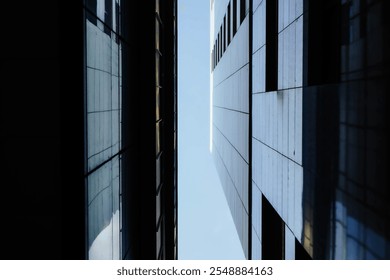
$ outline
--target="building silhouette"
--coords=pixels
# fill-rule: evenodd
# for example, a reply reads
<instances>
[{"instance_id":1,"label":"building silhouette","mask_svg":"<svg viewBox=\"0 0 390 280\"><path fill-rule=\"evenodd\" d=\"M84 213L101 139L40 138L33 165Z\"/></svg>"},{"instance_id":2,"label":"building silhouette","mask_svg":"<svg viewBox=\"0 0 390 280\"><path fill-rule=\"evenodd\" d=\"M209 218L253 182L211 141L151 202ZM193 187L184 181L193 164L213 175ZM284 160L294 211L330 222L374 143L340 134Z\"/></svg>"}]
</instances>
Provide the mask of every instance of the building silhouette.
<instances>
[{"instance_id":1,"label":"building silhouette","mask_svg":"<svg viewBox=\"0 0 390 280\"><path fill-rule=\"evenodd\" d=\"M211 0L210 52L212 109L212 153L246 258L253 259L390 259L390 220L388 172L388 129L389 53L388 17L389 9L387 1L341 0L322 1L300 0Z\"/></svg>"},{"instance_id":2,"label":"building silhouette","mask_svg":"<svg viewBox=\"0 0 390 280\"><path fill-rule=\"evenodd\" d=\"M10 11L10 17L2 18L2 26L6 27L5 35L9 40L1 56L1 66L5 73L2 91L2 159L6 164L2 171L4 192L1 196L2 241L0 254L2 259L177 259L177 29L177 1L148 1L86 0L82 1L50 1L6 3L3 11Z\"/></svg>"}]
</instances>

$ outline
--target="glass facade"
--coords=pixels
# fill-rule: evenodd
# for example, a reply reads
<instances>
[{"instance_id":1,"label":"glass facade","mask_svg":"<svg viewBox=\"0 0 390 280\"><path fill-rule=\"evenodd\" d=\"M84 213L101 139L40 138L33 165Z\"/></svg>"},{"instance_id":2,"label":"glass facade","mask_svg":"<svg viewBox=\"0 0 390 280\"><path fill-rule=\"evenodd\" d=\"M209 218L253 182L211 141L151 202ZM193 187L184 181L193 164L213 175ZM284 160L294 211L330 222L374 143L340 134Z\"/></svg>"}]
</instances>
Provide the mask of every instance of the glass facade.
<instances>
[{"instance_id":1,"label":"glass facade","mask_svg":"<svg viewBox=\"0 0 390 280\"><path fill-rule=\"evenodd\" d=\"M126 1L112 0L89 0L84 2L85 33L85 125L86 161L85 172L87 204L87 254L89 259L154 259L177 258L176 239L176 147L176 32L176 2L172 1L162 4L158 0L145 4L140 3L130 4ZM145 84L142 88L129 87L135 83ZM143 27L138 29L135 23ZM139 35L139 41L134 40ZM150 175L145 179L144 174Z\"/></svg>"},{"instance_id":2,"label":"glass facade","mask_svg":"<svg viewBox=\"0 0 390 280\"><path fill-rule=\"evenodd\" d=\"M303 105L309 104L304 111L305 117L303 121L303 161L304 167L303 203L304 231L300 240L308 252L315 258L358 259L390 259L390 236L389 228L390 220L388 172L388 105L389 74L387 49L390 36L386 32L389 26L387 20L389 10L386 1L354 1L309 2L308 13L309 20L316 17L322 33L309 28L306 37L308 62L305 71L307 86L303 90ZM311 52L313 41L326 42L327 49L318 48ZM317 58L323 53L327 53L322 61ZM325 10L329 16L318 17ZM326 58L333 57L332 63ZM324 221L319 225L318 220Z\"/></svg>"},{"instance_id":3,"label":"glass facade","mask_svg":"<svg viewBox=\"0 0 390 280\"><path fill-rule=\"evenodd\" d=\"M5 49L1 54L1 68L3 73L1 101L2 158L7 167L1 168L4 188L1 198L1 220L13 230L5 230L0 252L0 258L15 259L171 259L177 258L177 77L177 0L163 1L84 0L78 1L51 0L35 2L4 1L4 10L17 11L18 17L10 26L8 17L1 18L5 34L13 43L4 45ZM13 207L16 199L18 207Z\"/></svg>"},{"instance_id":4,"label":"glass facade","mask_svg":"<svg viewBox=\"0 0 390 280\"><path fill-rule=\"evenodd\" d=\"M120 235L121 227L120 223L121 179L121 154L124 148L121 141L122 91L122 71L121 66L122 50L127 45L120 39L121 35L119 26L121 7L119 1L90 0L85 2L85 44L86 114L85 118L86 134L86 161L87 211L88 259L120 259Z\"/></svg>"},{"instance_id":5,"label":"glass facade","mask_svg":"<svg viewBox=\"0 0 390 280\"><path fill-rule=\"evenodd\" d=\"M228 6L228 1L215 1L212 7L212 14L214 11L214 21L211 33L212 42L217 41L216 49L222 43L222 47L214 69L211 74L212 92L212 151L215 162L233 218L239 236L246 256L248 256L248 234L249 212L248 180L249 172L249 49L249 21L244 19L241 23L239 12L245 1L241 1ZM226 24L226 15L230 15L226 7L233 9L237 4L238 12L231 11L233 19L229 24L236 22L238 27L235 31L233 23L233 37L228 47L224 38L228 34Z\"/></svg>"},{"instance_id":6,"label":"glass facade","mask_svg":"<svg viewBox=\"0 0 390 280\"><path fill-rule=\"evenodd\" d=\"M258 203L266 198L279 216L279 220L286 224L287 234L286 241L292 232L295 236L300 236L302 228L302 199L303 177L302 154L302 88L303 76L302 72L303 58L303 1L270 1L254 1L252 15L253 19L252 88L252 118L253 122L252 139L252 220L253 230L256 234L252 236L252 246L253 258L280 258L284 256L292 257L290 253L276 255L268 254L272 247L263 248L262 244L269 244L273 242L268 235L264 236L264 231L268 231L267 224L261 219L268 219L264 214L264 203ZM273 234L280 234L286 230L273 228ZM287 245L296 243L288 241ZM258 219L262 225L260 229Z\"/></svg>"},{"instance_id":7,"label":"glass facade","mask_svg":"<svg viewBox=\"0 0 390 280\"><path fill-rule=\"evenodd\" d=\"M211 69L212 91L212 129L213 151L221 180L240 236L246 234L248 241L241 243L248 259L390 259L389 205L390 193L388 187L388 152L386 131L388 127L388 100L385 93L388 88L388 56L385 51L390 37L384 33L389 23L384 19L389 11L386 1L365 1L361 0L341 1L277 0L249 1L249 11L221 58L215 61ZM227 7L233 7L240 12L243 1L215 1L212 7L211 50L215 49L214 42L220 40L214 30L218 31ZM247 215L237 215L240 201L231 197L240 197ZM242 72L247 66L249 70L242 80L232 81L237 74ZM240 112L246 112L247 127L242 121ZM236 59L245 57L246 63L235 64ZM240 34L248 21L244 36Z\"/></svg>"}]
</instances>

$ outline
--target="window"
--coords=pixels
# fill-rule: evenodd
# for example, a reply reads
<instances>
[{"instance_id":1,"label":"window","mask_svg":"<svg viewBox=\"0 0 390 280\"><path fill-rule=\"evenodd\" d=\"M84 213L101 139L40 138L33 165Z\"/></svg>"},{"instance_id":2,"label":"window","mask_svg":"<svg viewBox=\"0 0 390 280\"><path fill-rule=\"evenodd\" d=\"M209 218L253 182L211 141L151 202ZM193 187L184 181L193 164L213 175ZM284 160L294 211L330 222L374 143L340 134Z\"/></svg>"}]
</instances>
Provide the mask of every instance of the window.
<instances>
[{"instance_id":1,"label":"window","mask_svg":"<svg viewBox=\"0 0 390 280\"><path fill-rule=\"evenodd\" d=\"M308 15L310 24L308 26L308 42L307 51L308 55L307 72L307 82L309 86L330 83L338 83L340 79L340 71L341 59L340 46L343 42L342 41L343 30L341 16L343 12L347 16L349 11L347 6L342 7L340 1L334 0L317 0L315 1L309 1L309 11Z\"/></svg>"},{"instance_id":2,"label":"window","mask_svg":"<svg viewBox=\"0 0 390 280\"><path fill-rule=\"evenodd\" d=\"M233 37L236 33L237 29L237 1L239 0L233 0Z\"/></svg>"},{"instance_id":3,"label":"window","mask_svg":"<svg viewBox=\"0 0 390 280\"><path fill-rule=\"evenodd\" d=\"M215 67L217 65L218 61L217 57L218 53L217 48L217 41L215 41L214 48L214 53Z\"/></svg>"},{"instance_id":4,"label":"window","mask_svg":"<svg viewBox=\"0 0 390 280\"><path fill-rule=\"evenodd\" d=\"M87 9L86 16L89 21L95 25L97 25L97 20L96 16L97 10L97 4L96 0L87 0L86 3L86 4Z\"/></svg>"},{"instance_id":5,"label":"window","mask_svg":"<svg viewBox=\"0 0 390 280\"><path fill-rule=\"evenodd\" d=\"M215 41L214 48L214 64L216 68L217 62L217 54L216 43Z\"/></svg>"},{"instance_id":6,"label":"window","mask_svg":"<svg viewBox=\"0 0 390 280\"><path fill-rule=\"evenodd\" d=\"M213 60L214 54L214 48L211 53L210 62L211 60L211 71L215 70L214 69L214 58Z\"/></svg>"},{"instance_id":7,"label":"window","mask_svg":"<svg viewBox=\"0 0 390 280\"><path fill-rule=\"evenodd\" d=\"M227 47L226 32L226 16L225 14L223 21L223 53L225 52Z\"/></svg>"},{"instance_id":8,"label":"window","mask_svg":"<svg viewBox=\"0 0 390 280\"><path fill-rule=\"evenodd\" d=\"M266 10L266 82L266 91L277 91L278 69L278 0L273 1L267 1Z\"/></svg>"},{"instance_id":9,"label":"window","mask_svg":"<svg viewBox=\"0 0 390 280\"><path fill-rule=\"evenodd\" d=\"M229 45L231 40L231 7L230 2L229 2L227 10L227 45Z\"/></svg>"},{"instance_id":10,"label":"window","mask_svg":"<svg viewBox=\"0 0 390 280\"><path fill-rule=\"evenodd\" d=\"M262 259L267 260L280 260L284 259L284 252L285 226L281 218L273 207L263 194L262 199Z\"/></svg>"},{"instance_id":11,"label":"window","mask_svg":"<svg viewBox=\"0 0 390 280\"><path fill-rule=\"evenodd\" d=\"M214 70L215 66L215 47L214 45L211 56L212 66L212 72Z\"/></svg>"},{"instance_id":12,"label":"window","mask_svg":"<svg viewBox=\"0 0 390 280\"><path fill-rule=\"evenodd\" d=\"M218 54L219 52L218 59L218 64L220 60L222 55L221 54L221 37L219 32L218 35Z\"/></svg>"},{"instance_id":13,"label":"window","mask_svg":"<svg viewBox=\"0 0 390 280\"><path fill-rule=\"evenodd\" d=\"M106 25L104 27L104 31L107 35L111 36L111 30L113 26L113 17L112 4L113 6L112 0L105 0L105 4L104 9L105 7L104 16L104 21Z\"/></svg>"},{"instance_id":14,"label":"window","mask_svg":"<svg viewBox=\"0 0 390 280\"><path fill-rule=\"evenodd\" d=\"M223 52L222 45L222 26L221 24L219 35L219 39L220 55L220 60L222 57Z\"/></svg>"},{"instance_id":15,"label":"window","mask_svg":"<svg viewBox=\"0 0 390 280\"><path fill-rule=\"evenodd\" d=\"M245 17L246 13L246 0L240 0L240 24L242 23ZM272 2L274 1L269 1ZM268 6L268 3L267 4Z\"/></svg>"}]
</instances>

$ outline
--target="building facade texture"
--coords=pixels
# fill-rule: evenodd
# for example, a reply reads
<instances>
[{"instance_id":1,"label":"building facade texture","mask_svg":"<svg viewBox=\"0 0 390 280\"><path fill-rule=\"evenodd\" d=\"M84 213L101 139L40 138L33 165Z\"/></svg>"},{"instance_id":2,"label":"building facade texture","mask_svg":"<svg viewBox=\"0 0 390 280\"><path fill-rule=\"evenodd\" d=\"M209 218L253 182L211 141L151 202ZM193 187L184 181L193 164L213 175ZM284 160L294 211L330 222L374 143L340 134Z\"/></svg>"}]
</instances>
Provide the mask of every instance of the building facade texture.
<instances>
[{"instance_id":1,"label":"building facade texture","mask_svg":"<svg viewBox=\"0 0 390 280\"><path fill-rule=\"evenodd\" d=\"M123 258L164 258L169 255L172 259L176 254L175 236L176 228L174 217L176 212L175 157L175 102L176 98L174 73L175 65L175 8L174 1L166 2L154 1L148 4L130 4L125 1L109 1L86 1L84 7L85 17L86 107L86 135L87 165L85 173L87 185L88 258L118 259ZM137 94L137 87L130 86L141 81L145 84ZM140 59L132 56L133 51L140 54ZM137 40L132 39L142 32L146 32ZM154 255L146 250L155 250ZM141 17L135 13L142 14L145 18ZM149 178L142 178L146 173ZM125 105L127 112L123 112ZM140 108L145 109L142 114ZM143 215L139 215L142 208ZM129 27L136 24L140 26Z\"/></svg>"},{"instance_id":2,"label":"building facade texture","mask_svg":"<svg viewBox=\"0 0 390 280\"><path fill-rule=\"evenodd\" d=\"M3 233L1 258L10 259L177 259L177 17L177 1L158 1L86 0L82 1L43 1L23 6L18 23L9 27L8 34L15 44L1 58L2 66L12 69L27 81L16 88L16 75L6 75L4 104L11 109L2 110L3 146L4 161L9 163L5 171L9 192L2 197L16 197L19 205L17 211L1 211L4 222L9 225ZM8 10L21 10L11 4ZM32 147L23 153L21 146ZM18 115L11 110L19 106ZM1 203L9 208L10 202Z\"/></svg>"},{"instance_id":3,"label":"building facade texture","mask_svg":"<svg viewBox=\"0 0 390 280\"><path fill-rule=\"evenodd\" d=\"M277 0L260 0L254 1L211 1L210 51L211 55L212 151L245 255L249 259L386 259L390 257L390 220L388 176L388 124L389 58L389 37L385 31L389 26L387 15L390 10L386 1L347 0L343 1Z\"/></svg>"}]
</instances>

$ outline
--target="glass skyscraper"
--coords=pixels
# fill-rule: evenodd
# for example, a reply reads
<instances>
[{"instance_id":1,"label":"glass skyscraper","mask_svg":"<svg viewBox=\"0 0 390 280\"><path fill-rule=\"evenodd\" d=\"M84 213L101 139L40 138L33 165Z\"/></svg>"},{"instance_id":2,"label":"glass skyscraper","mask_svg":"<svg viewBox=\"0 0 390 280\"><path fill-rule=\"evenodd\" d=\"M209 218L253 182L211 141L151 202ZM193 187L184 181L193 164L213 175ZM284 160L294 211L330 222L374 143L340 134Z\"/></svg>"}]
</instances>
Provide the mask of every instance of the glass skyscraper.
<instances>
[{"instance_id":1,"label":"glass skyscraper","mask_svg":"<svg viewBox=\"0 0 390 280\"><path fill-rule=\"evenodd\" d=\"M249 259L386 259L390 257L390 219L388 177L388 123L389 57L387 50L389 43L387 14L389 10L387 1L351 0L347 1L273 0L211 0L210 50L212 117L212 152L245 255Z\"/></svg>"},{"instance_id":2,"label":"glass skyscraper","mask_svg":"<svg viewBox=\"0 0 390 280\"><path fill-rule=\"evenodd\" d=\"M126 1L89 1L84 4L85 28L85 51L86 106L85 123L87 204L88 259L154 259L177 258L176 239L176 141L176 79L175 75L176 63L176 5L175 1L142 3L130 3Z\"/></svg>"},{"instance_id":3,"label":"glass skyscraper","mask_svg":"<svg viewBox=\"0 0 390 280\"><path fill-rule=\"evenodd\" d=\"M81 1L46 1L6 6L7 11L21 11L14 24L2 23L13 42L1 57L2 65L12 70L6 76L5 97L2 101L2 126L4 133L2 149L3 160L9 163L4 175L8 191L1 196L7 200L1 203L5 210L1 212L3 222L8 225L2 242L1 258L10 259L177 259L177 43L177 1L158 1L85 0ZM17 201L17 210L11 212L13 201Z\"/></svg>"}]
</instances>

